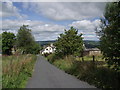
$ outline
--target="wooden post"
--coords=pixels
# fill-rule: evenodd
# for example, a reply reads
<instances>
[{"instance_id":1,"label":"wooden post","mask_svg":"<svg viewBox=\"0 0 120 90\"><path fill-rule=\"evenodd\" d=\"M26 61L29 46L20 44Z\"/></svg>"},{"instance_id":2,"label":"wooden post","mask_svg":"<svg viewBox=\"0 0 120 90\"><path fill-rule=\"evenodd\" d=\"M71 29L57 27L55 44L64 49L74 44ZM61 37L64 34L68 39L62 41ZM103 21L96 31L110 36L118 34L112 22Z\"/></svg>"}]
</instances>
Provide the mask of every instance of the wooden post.
<instances>
[{"instance_id":1,"label":"wooden post","mask_svg":"<svg viewBox=\"0 0 120 90\"><path fill-rule=\"evenodd\" d=\"M82 61L84 61L83 55L82 57Z\"/></svg>"},{"instance_id":2,"label":"wooden post","mask_svg":"<svg viewBox=\"0 0 120 90\"><path fill-rule=\"evenodd\" d=\"M95 56L93 54L93 62L95 62Z\"/></svg>"},{"instance_id":3,"label":"wooden post","mask_svg":"<svg viewBox=\"0 0 120 90\"><path fill-rule=\"evenodd\" d=\"M84 56L83 54L84 52L83 50L81 54L82 57L82 61L84 61L84 57L83 59Z\"/></svg>"}]
</instances>

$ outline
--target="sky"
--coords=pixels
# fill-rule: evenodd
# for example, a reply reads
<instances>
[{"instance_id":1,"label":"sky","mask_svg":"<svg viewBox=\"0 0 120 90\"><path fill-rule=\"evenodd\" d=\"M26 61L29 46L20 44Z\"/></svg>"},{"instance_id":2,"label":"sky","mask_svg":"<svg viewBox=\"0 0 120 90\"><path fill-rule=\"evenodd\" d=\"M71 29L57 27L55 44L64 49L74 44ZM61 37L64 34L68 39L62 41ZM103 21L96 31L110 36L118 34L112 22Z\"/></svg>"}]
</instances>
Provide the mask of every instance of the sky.
<instances>
[{"instance_id":1,"label":"sky","mask_svg":"<svg viewBox=\"0 0 120 90\"><path fill-rule=\"evenodd\" d=\"M100 20L103 16L104 11L106 3L102 2L12 2L8 1L10 2L0 2L2 5L0 8L0 17L3 17L0 20L2 24L0 27L2 29L0 32L1 33L5 31L10 32L17 34L18 30L23 24L25 25L29 25L29 27L32 31L32 35L34 36L36 41L40 41L55 40L59 37L59 34L64 33L64 29L69 30L70 27L72 26L77 29L79 34L82 33L83 35L84 40L99 40L99 38L96 34L95 32L95 28L98 28L99 30L99 25L101 24Z\"/></svg>"}]
</instances>

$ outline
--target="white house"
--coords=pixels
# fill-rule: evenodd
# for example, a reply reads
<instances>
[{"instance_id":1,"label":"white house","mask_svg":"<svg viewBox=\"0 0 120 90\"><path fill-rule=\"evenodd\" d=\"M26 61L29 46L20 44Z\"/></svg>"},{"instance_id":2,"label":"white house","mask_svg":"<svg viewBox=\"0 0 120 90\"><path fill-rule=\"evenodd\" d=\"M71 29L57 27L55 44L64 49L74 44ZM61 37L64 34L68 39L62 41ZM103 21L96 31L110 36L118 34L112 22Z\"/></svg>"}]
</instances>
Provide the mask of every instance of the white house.
<instances>
[{"instance_id":1,"label":"white house","mask_svg":"<svg viewBox=\"0 0 120 90\"><path fill-rule=\"evenodd\" d=\"M42 55L47 53L48 54L56 52L55 51L55 46L52 44L49 45L51 46L46 46L41 52Z\"/></svg>"}]
</instances>

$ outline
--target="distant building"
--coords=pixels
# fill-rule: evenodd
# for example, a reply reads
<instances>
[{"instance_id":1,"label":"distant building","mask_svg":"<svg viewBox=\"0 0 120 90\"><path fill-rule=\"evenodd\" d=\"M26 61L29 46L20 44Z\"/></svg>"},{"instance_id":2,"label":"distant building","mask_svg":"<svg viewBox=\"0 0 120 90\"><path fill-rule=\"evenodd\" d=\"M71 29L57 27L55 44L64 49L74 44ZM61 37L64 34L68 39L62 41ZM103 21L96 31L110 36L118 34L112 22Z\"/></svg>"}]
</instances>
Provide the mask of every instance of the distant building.
<instances>
[{"instance_id":1,"label":"distant building","mask_svg":"<svg viewBox=\"0 0 120 90\"><path fill-rule=\"evenodd\" d=\"M46 54L50 54L55 52L55 47L52 42L49 46L45 46L41 52L42 55Z\"/></svg>"},{"instance_id":2,"label":"distant building","mask_svg":"<svg viewBox=\"0 0 120 90\"><path fill-rule=\"evenodd\" d=\"M101 55L101 53L100 49L96 48L88 48L90 49L85 49L83 55L85 56L86 55L93 56L93 55L97 56Z\"/></svg>"}]
</instances>

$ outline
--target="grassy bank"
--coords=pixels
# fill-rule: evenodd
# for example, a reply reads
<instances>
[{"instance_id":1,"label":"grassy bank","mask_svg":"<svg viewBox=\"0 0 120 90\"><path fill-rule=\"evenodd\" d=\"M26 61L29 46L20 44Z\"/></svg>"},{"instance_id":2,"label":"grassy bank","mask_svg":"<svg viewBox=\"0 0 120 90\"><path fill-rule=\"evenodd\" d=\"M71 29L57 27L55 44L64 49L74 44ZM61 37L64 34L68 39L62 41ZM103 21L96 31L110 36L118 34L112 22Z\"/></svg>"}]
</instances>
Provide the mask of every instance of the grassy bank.
<instances>
[{"instance_id":1,"label":"grassy bank","mask_svg":"<svg viewBox=\"0 0 120 90\"><path fill-rule=\"evenodd\" d=\"M120 88L120 76L119 78L120 73L117 72L111 69L110 69L106 66L106 62L101 60L98 60L94 62L90 59L90 60L81 61L81 60L77 58L77 59L71 56L66 57L62 59L60 59L52 60L52 55L50 55L49 57L48 55L48 60L57 67L65 71L65 72L75 76L76 77L81 80L88 82L90 84L94 85L99 88L105 89L110 88ZM90 57L86 57L84 58L88 58ZM99 59L98 57L97 59Z\"/></svg>"},{"instance_id":2,"label":"grassy bank","mask_svg":"<svg viewBox=\"0 0 120 90\"><path fill-rule=\"evenodd\" d=\"M36 60L36 56L34 55L23 55L15 56L11 55L13 56L3 56L2 59L2 88L24 88L26 85L27 81L29 78L30 77L31 77L33 70L34 64Z\"/></svg>"}]
</instances>

